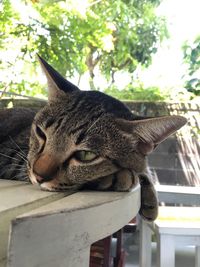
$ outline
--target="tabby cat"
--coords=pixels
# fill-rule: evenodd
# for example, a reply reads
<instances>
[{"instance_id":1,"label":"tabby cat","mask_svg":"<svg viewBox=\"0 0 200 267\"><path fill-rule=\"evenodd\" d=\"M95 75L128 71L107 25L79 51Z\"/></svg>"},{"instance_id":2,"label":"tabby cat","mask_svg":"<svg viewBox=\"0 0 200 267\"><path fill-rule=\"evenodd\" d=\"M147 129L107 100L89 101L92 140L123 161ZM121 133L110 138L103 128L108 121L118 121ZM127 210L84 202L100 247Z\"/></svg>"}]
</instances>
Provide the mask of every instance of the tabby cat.
<instances>
[{"instance_id":1,"label":"tabby cat","mask_svg":"<svg viewBox=\"0 0 200 267\"><path fill-rule=\"evenodd\" d=\"M42 189L52 191L60 191L85 187L100 190L128 191L140 181L141 187L141 206L140 213L146 220L154 220L157 215L157 197L153 186L149 178L145 175L146 163L146 156L161 142L176 131L186 123L185 117L177 116L170 116L146 119L135 115L121 102L100 92L94 91L83 91L65 79L43 59L38 57L48 82L48 102L45 107L38 111L26 108L7 109L0 112L0 177L5 179L26 180L30 179L33 184L39 184Z\"/></svg>"}]
</instances>

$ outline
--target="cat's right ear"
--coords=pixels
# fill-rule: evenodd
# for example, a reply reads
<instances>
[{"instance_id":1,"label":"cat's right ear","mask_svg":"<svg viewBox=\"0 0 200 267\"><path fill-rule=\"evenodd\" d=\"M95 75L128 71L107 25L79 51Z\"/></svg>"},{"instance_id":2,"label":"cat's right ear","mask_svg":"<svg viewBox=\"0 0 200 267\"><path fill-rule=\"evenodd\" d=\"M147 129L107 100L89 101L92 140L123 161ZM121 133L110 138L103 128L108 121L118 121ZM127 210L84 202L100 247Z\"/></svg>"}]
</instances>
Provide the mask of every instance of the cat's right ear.
<instances>
[{"instance_id":1,"label":"cat's right ear","mask_svg":"<svg viewBox=\"0 0 200 267\"><path fill-rule=\"evenodd\" d=\"M117 119L116 121L119 129L135 137L136 143L137 141L137 147L140 152L145 155L146 155L152 152L157 145L163 141L168 137L173 134L178 130L184 125L185 125L187 121L184 117L176 115L171 115L173 116L168 116L153 118L145 119L141 120L129 121L122 119Z\"/></svg>"},{"instance_id":2,"label":"cat's right ear","mask_svg":"<svg viewBox=\"0 0 200 267\"><path fill-rule=\"evenodd\" d=\"M79 90L79 88L67 80L50 65L40 56L37 54L38 59L41 65L43 71L47 79L48 85L48 97L49 101L53 101L60 97L67 96L65 95L69 95L73 92Z\"/></svg>"}]
</instances>

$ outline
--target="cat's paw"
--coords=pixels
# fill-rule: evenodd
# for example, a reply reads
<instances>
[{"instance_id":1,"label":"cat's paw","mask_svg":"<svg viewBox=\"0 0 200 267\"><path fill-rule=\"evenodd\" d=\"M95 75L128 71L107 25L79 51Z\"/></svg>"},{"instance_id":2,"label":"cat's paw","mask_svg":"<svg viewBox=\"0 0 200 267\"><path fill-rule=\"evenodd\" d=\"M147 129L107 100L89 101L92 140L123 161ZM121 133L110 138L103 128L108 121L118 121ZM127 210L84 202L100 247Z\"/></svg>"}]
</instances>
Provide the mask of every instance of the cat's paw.
<instances>
[{"instance_id":1,"label":"cat's paw","mask_svg":"<svg viewBox=\"0 0 200 267\"><path fill-rule=\"evenodd\" d=\"M86 189L94 190L109 191L129 191L140 182L137 175L133 174L130 170L126 169L122 169L116 173L103 177L96 179L98 180L91 181L85 184L83 188Z\"/></svg>"},{"instance_id":2,"label":"cat's paw","mask_svg":"<svg viewBox=\"0 0 200 267\"><path fill-rule=\"evenodd\" d=\"M132 173L130 170L126 169L123 169L121 170L115 174L115 181L113 186L113 190L116 191L130 191L138 182L138 176Z\"/></svg>"},{"instance_id":3,"label":"cat's paw","mask_svg":"<svg viewBox=\"0 0 200 267\"><path fill-rule=\"evenodd\" d=\"M154 221L157 217L158 213L158 200L156 191L153 184L152 184L150 180L147 176L142 174L142 175L139 176L141 188L141 206L139 212L143 219L150 222L150 221Z\"/></svg>"},{"instance_id":4,"label":"cat's paw","mask_svg":"<svg viewBox=\"0 0 200 267\"><path fill-rule=\"evenodd\" d=\"M103 191L107 190L112 187L113 182L114 178L114 174L113 174L100 178L96 187L97 190L101 190Z\"/></svg>"}]
</instances>

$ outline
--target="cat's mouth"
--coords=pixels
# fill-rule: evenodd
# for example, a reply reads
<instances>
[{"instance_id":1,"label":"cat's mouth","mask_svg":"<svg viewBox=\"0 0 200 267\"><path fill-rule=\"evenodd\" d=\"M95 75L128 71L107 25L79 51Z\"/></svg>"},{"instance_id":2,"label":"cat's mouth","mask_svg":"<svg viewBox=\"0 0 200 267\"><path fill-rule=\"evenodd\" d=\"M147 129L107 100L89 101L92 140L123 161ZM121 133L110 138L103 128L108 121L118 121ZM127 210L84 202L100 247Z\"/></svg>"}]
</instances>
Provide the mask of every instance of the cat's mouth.
<instances>
[{"instance_id":1,"label":"cat's mouth","mask_svg":"<svg viewBox=\"0 0 200 267\"><path fill-rule=\"evenodd\" d=\"M72 191L81 189L82 188L92 189L96 188L97 191L99 187L96 185L99 184L99 180L103 178L108 178L112 180L112 178L115 172L110 174L106 176L97 177L93 179L87 180L89 181L85 180L81 183L72 184L74 183L72 183L70 184L62 181L57 177L56 176L52 179L48 181L44 181L40 183L40 178L36 175L34 174L32 170L29 170L29 177L32 183L32 184L39 185L41 189L45 191L56 192ZM104 185L102 183L101 187L102 187L100 190L104 190Z\"/></svg>"},{"instance_id":2,"label":"cat's mouth","mask_svg":"<svg viewBox=\"0 0 200 267\"><path fill-rule=\"evenodd\" d=\"M60 192L72 190L76 190L80 189L81 186L79 185L73 185L67 186L63 184L58 184L50 182L45 182L41 184L40 183L40 188L45 191L58 192Z\"/></svg>"},{"instance_id":3,"label":"cat's mouth","mask_svg":"<svg viewBox=\"0 0 200 267\"><path fill-rule=\"evenodd\" d=\"M39 185L42 190L47 191L59 192L71 190L76 190L80 188L80 185L76 184L77 185L70 185L63 182L59 182L59 181L56 176L55 178L54 178L49 181L46 181L42 182L42 177L41 180L39 176L34 174L32 170L29 170L29 177L31 181L31 183L35 185Z\"/></svg>"}]
</instances>

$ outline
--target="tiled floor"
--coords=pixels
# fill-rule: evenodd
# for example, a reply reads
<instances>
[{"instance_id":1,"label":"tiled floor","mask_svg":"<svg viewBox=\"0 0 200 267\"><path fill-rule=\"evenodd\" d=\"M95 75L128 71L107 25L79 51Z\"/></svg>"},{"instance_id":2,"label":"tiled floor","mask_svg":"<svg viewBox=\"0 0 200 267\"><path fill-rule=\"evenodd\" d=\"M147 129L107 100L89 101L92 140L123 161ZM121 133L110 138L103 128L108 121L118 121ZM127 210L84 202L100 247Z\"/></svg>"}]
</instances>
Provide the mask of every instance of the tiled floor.
<instances>
[{"instance_id":1,"label":"tiled floor","mask_svg":"<svg viewBox=\"0 0 200 267\"><path fill-rule=\"evenodd\" d=\"M124 239L124 243L125 249L127 253L126 259L126 263L125 267L139 267L139 252L138 248L139 243L138 232L135 233L125 234ZM194 256L194 248L192 247L182 248L177 250L176 253L175 261L176 261L175 266L178 267L195 267ZM155 263L156 261L156 254L155 256L156 248L156 244L152 242L152 252L153 250L152 259L152 267L156 267Z\"/></svg>"}]
</instances>

